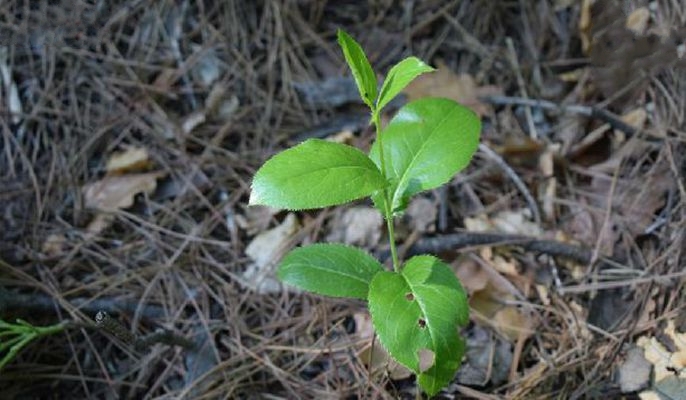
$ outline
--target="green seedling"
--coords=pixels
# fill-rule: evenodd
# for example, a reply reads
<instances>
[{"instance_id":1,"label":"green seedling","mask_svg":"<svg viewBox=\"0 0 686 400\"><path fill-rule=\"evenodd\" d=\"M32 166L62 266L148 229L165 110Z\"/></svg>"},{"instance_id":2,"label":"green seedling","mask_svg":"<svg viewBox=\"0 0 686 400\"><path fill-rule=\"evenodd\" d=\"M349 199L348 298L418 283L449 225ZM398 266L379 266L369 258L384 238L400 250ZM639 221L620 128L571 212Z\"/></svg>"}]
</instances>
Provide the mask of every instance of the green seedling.
<instances>
[{"instance_id":1,"label":"green seedling","mask_svg":"<svg viewBox=\"0 0 686 400\"><path fill-rule=\"evenodd\" d=\"M309 139L272 157L255 173L249 204L296 210L319 208L341 204L370 196L375 206L384 216L387 223L393 270L388 270L376 259L360 249L340 244L315 244L294 249L279 264L277 275L283 282L317 294L366 300L378 338L393 358L414 372L422 389L433 396L452 380L465 352L465 343L458 330L468 323L468 306L466 293L451 268L433 255L415 256L401 264L397 254L393 219L404 211L411 196L447 183L455 174L467 166L477 148L481 126L479 118L467 108L447 99L425 98L410 102L401 108L384 129L380 124L381 110L416 77L434 69L415 57L406 58L391 68L378 92L376 75L360 45L344 32L339 30L338 41L363 101L371 110L371 123L376 127L376 139L368 155L355 147L316 139Z\"/></svg>"},{"instance_id":2,"label":"green seedling","mask_svg":"<svg viewBox=\"0 0 686 400\"><path fill-rule=\"evenodd\" d=\"M34 326L27 322L19 319L14 323L10 323L0 319L0 370L13 360L24 347L39 338L60 333L66 329L66 323L60 323L53 325L41 327Z\"/></svg>"}]
</instances>

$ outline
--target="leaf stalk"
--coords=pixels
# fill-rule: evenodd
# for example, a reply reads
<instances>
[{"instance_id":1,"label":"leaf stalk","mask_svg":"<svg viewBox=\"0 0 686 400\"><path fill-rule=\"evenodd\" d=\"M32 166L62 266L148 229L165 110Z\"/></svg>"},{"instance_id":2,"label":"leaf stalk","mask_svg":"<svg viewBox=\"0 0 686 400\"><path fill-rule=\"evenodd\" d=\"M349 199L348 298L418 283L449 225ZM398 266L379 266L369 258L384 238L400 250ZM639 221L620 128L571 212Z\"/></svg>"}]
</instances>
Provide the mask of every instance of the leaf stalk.
<instances>
[{"instance_id":1,"label":"leaf stalk","mask_svg":"<svg viewBox=\"0 0 686 400\"><path fill-rule=\"evenodd\" d=\"M395 241L392 205L389 189L385 188L383 189L384 201L384 217L386 221L389 239L393 270L399 273L399 261ZM376 135L376 139L379 143L379 160L380 160L382 175L386 175L384 148L382 140L381 129L380 110L375 108L372 112L372 119L375 126Z\"/></svg>"}]
</instances>

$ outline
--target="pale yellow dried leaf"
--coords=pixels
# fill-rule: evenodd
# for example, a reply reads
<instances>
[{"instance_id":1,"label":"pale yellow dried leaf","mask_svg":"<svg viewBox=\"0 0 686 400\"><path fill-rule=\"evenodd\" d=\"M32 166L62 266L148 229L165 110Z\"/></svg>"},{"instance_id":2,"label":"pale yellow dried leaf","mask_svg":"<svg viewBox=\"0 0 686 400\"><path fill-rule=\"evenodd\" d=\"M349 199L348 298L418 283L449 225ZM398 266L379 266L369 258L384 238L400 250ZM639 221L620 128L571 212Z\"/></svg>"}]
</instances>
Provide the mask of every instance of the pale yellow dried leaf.
<instances>
[{"instance_id":1,"label":"pale yellow dried leaf","mask_svg":"<svg viewBox=\"0 0 686 400\"><path fill-rule=\"evenodd\" d=\"M663 399L657 392L650 390L648 391L644 391L639 393L639 398L642 400L663 400Z\"/></svg>"},{"instance_id":2,"label":"pale yellow dried leaf","mask_svg":"<svg viewBox=\"0 0 686 400\"><path fill-rule=\"evenodd\" d=\"M468 217L464 218L463 222L466 229L471 232L486 232L494 229L492 222L488 218L485 214L480 214L474 217Z\"/></svg>"},{"instance_id":3,"label":"pale yellow dried leaf","mask_svg":"<svg viewBox=\"0 0 686 400\"><path fill-rule=\"evenodd\" d=\"M108 160L105 168L108 173L113 174L122 174L128 172L144 170L150 164L148 151L144 148L134 147L130 147L123 151L114 153L113 153Z\"/></svg>"},{"instance_id":4,"label":"pale yellow dried leaf","mask_svg":"<svg viewBox=\"0 0 686 400\"><path fill-rule=\"evenodd\" d=\"M537 237L541 236L543 232L541 227L535 223L531 221L530 213L529 209L511 210L502 211L497 214L491 219L494 226L497 230L504 233L525 235L533 237Z\"/></svg>"},{"instance_id":5,"label":"pale yellow dried leaf","mask_svg":"<svg viewBox=\"0 0 686 400\"><path fill-rule=\"evenodd\" d=\"M641 129L645 124L648 115L646 110L642 107L630 111L626 113L621 116L621 120L636 129Z\"/></svg>"},{"instance_id":6,"label":"pale yellow dried leaf","mask_svg":"<svg viewBox=\"0 0 686 400\"><path fill-rule=\"evenodd\" d=\"M354 136L352 131L348 129L345 129L328 137L327 136L326 140L331 142L352 145L354 138Z\"/></svg>"},{"instance_id":7,"label":"pale yellow dried leaf","mask_svg":"<svg viewBox=\"0 0 686 400\"><path fill-rule=\"evenodd\" d=\"M374 333L374 329L372 321L370 316L368 312L364 311L358 311L353 314L353 319L355 323L355 334L361 339L367 339L372 337Z\"/></svg>"},{"instance_id":8,"label":"pale yellow dried leaf","mask_svg":"<svg viewBox=\"0 0 686 400\"><path fill-rule=\"evenodd\" d=\"M93 237L104 230L109 227L114 219L112 214L98 213L89 223L85 229L85 238L89 239Z\"/></svg>"},{"instance_id":9,"label":"pale yellow dried leaf","mask_svg":"<svg viewBox=\"0 0 686 400\"><path fill-rule=\"evenodd\" d=\"M549 306L551 303L550 296L548 288L544 285L536 284L535 287L536 291L541 302L544 306Z\"/></svg>"},{"instance_id":10,"label":"pale yellow dried leaf","mask_svg":"<svg viewBox=\"0 0 686 400\"><path fill-rule=\"evenodd\" d=\"M560 144L555 144L553 145L548 145L543 153L539 157L539 168L542 176L546 178L543 184L543 194L542 205L543 212L547 220L551 221L555 220L555 208L557 180L555 179L554 172L554 155L560 152Z\"/></svg>"},{"instance_id":11,"label":"pale yellow dried leaf","mask_svg":"<svg viewBox=\"0 0 686 400\"><path fill-rule=\"evenodd\" d=\"M674 320L668 320L664 333L674 345L674 351L669 351L655 336L643 336L638 339L637 344L644 349L644 355L647 360L653 364L654 378L656 383L670 376L674 376L674 371L683 371L686 369L686 333L681 333L676 331ZM685 371L679 374L686 374Z\"/></svg>"},{"instance_id":12,"label":"pale yellow dried leaf","mask_svg":"<svg viewBox=\"0 0 686 400\"><path fill-rule=\"evenodd\" d=\"M577 82L581 79L583 75L587 73L587 68L579 68L573 70L557 74L557 76L561 81L569 83L573 83Z\"/></svg>"},{"instance_id":13,"label":"pale yellow dried leaf","mask_svg":"<svg viewBox=\"0 0 686 400\"><path fill-rule=\"evenodd\" d=\"M517 269L517 266L513 259L506 259L501 256L495 256L491 261L491 263L497 271L505 275L514 276L521 276Z\"/></svg>"},{"instance_id":14,"label":"pale yellow dried leaf","mask_svg":"<svg viewBox=\"0 0 686 400\"><path fill-rule=\"evenodd\" d=\"M640 7L635 10L628 16L626 20L625 27L630 30L637 35L643 35L647 32L648 25L650 18L650 12L647 7Z\"/></svg>"}]
</instances>

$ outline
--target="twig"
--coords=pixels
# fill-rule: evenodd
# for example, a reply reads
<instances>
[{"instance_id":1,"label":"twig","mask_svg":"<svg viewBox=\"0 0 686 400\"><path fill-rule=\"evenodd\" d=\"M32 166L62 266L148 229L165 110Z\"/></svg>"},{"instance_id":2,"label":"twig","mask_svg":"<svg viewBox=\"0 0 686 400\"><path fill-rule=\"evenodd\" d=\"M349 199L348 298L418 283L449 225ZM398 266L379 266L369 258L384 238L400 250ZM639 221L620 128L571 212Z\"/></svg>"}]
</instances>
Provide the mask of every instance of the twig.
<instances>
[{"instance_id":1,"label":"twig","mask_svg":"<svg viewBox=\"0 0 686 400\"><path fill-rule=\"evenodd\" d=\"M510 37L506 37L506 42L508 49L510 57L510 62L515 71L516 78L521 94L524 99L528 99L528 95L526 90L526 86L522 75L520 66L517 58L517 54L512 40ZM530 106L524 109L529 131L529 134L534 140L538 138L538 136L531 111Z\"/></svg>"},{"instance_id":2,"label":"twig","mask_svg":"<svg viewBox=\"0 0 686 400\"><path fill-rule=\"evenodd\" d=\"M116 320L112 318L104 311L99 311L95 317L95 322L97 327L113 335L129 345L133 345L136 350L141 351L147 351L153 345L157 343L163 343L171 346L175 345L180 346L186 349L193 349L195 346L193 342L166 329L159 329L152 333L141 337L136 336L128 330L120 323Z\"/></svg>"},{"instance_id":3,"label":"twig","mask_svg":"<svg viewBox=\"0 0 686 400\"><path fill-rule=\"evenodd\" d=\"M546 100L504 96L496 95L491 96L483 96L479 97L480 100L494 105L519 105L531 107L535 107L560 113L568 113L582 115L591 118L598 119L608 124L613 128L621 131L629 135L635 135L638 130L626 123L617 115L604 109L594 106L572 105L560 105Z\"/></svg>"},{"instance_id":4,"label":"twig","mask_svg":"<svg viewBox=\"0 0 686 400\"><path fill-rule=\"evenodd\" d=\"M480 142L479 148L483 153L500 167L513 182L524 197L532 214L533 219L537 224L541 224L541 218L538 206L535 200L524 183L514 170L507 164L503 158L485 144Z\"/></svg>"},{"instance_id":5,"label":"twig","mask_svg":"<svg viewBox=\"0 0 686 400\"><path fill-rule=\"evenodd\" d=\"M516 246L529 251L567 258L582 263L588 263L592 257L592 251L584 247L572 245L550 240L538 239L521 235L517 235L498 233L459 232L456 233L421 239L408 249L407 254L408 256L426 253L439 253L448 250L455 250L473 246L498 245ZM616 260L618 263L622 260Z\"/></svg>"}]
</instances>

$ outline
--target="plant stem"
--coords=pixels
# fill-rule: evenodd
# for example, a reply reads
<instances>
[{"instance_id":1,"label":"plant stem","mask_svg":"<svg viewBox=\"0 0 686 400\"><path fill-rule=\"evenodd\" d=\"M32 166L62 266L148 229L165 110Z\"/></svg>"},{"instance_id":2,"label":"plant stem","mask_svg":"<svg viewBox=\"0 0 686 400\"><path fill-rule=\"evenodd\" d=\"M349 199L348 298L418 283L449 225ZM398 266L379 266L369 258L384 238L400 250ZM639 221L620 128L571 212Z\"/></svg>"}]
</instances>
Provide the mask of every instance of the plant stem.
<instances>
[{"instance_id":1,"label":"plant stem","mask_svg":"<svg viewBox=\"0 0 686 400\"><path fill-rule=\"evenodd\" d=\"M399 263L395 241L393 217L392 208L392 204L389 191L386 189L383 190L384 200L384 216L386 221L389 238L389 242L392 260L393 270L397 272L399 271ZM384 175L386 175L385 161L384 154L384 150L381 133L381 129L380 110L372 110L372 117L376 130L376 139L379 145L379 158L381 166L381 170Z\"/></svg>"}]
</instances>

